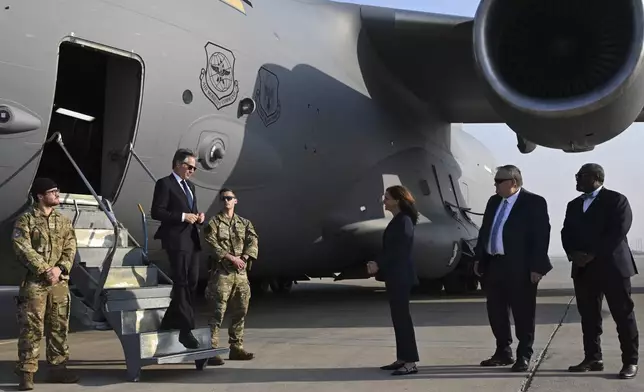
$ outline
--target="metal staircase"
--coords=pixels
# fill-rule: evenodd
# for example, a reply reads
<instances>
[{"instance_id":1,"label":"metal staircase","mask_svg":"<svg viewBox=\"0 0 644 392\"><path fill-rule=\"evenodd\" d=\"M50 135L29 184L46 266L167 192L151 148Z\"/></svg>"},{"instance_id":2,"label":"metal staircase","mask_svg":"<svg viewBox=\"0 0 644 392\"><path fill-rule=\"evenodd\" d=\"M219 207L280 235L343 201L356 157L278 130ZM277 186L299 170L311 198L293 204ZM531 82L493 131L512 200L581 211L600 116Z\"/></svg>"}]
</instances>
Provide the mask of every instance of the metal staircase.
<instances>
[{"instance_id":1,"label":"metal staircase","mask_svg":"<svg viewBox=\"0 0 644 392\"><path fill-rule=\"evenodd\" d=\"M127 366L127 377L129 381L139 381L142 367L155 364L171 364L193 362L198 370L205 369L208 358L228 353L228 348L211 349L211 333L209 328L199 328L192 331L201 346L197 349L186 349L178 340L179 330L159 331L161 320L170 302L172 282L158 267L147 259L147 225L143 208L139 204L144 232L144 246L140 246L128 231L115 217L110 202L97 195L66 149L59 134L51 139L59 144L92 194L88 195L61 194L59 211L73 221L77 239L77 252L75 262L70 274L70 288L72 300L72 316L86 325L103 329L113 329L121 342Z\"/></svg>"}]
</instances>

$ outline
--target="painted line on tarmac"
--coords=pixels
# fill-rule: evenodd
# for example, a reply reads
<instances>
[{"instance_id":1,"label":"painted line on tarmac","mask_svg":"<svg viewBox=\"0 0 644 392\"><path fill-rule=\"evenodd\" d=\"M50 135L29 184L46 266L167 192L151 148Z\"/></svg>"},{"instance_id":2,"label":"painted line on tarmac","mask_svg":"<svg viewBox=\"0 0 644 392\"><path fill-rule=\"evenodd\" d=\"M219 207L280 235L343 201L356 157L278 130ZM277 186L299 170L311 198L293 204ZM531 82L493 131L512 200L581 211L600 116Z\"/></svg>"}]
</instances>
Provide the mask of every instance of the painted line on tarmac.
<instances>
[{"instance_id":1,"label":"painted line on tarmac","mask_svg":"<svg viewBox=\"0 0 644 392\"><path fill-rule=\"evenodd\" d=\"M12 344L16 344L18 340L17 339L14 339L10 340L0 341L0 347L1 345Z\"/></svg>"},{"instance_id":2,"label":"painted line on tarmac","mask_svg":"<svg viewBox=\"0 0 644 392\"><path fill-rule=\"evenodd\" d=\"M539 367L544 360L550 345L554 339L555 336L565 321L575 296L573 296L569 301L566 307L565 311L558 324L554 329L551 334L543 350L539 354L536 360L534 365L525 379L522 384L518 392L525 392L529 389Z\"/></svg>"}]
</instances>

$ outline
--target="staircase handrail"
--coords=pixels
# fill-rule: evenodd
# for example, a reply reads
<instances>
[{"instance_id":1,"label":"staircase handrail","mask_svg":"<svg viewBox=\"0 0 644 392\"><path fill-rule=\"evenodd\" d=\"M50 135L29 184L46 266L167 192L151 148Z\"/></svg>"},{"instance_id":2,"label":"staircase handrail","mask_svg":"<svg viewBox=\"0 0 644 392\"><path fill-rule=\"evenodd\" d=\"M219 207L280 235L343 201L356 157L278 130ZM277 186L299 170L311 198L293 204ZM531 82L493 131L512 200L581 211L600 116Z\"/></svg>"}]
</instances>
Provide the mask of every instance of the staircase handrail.
<instances>
[{"instance_id":1,"label":"staircase handrail","mask_svg":"<svg viewBox=\"0 0 644 392\"><path fill-rule=\"evenodd\" d=\"M107 207L100 197L97 194L65 146L60 132L56 132L45 143L55 141L61 148L81 178L85 185L89 190L101 209L108 218L113 227L114 233L114 240L112 245L101 265L101 271L97 288L95 294L93 302L94 315L99 315L103 318L102 305L102 300L104 293L104 286L108 276L112 261L118 245L120 230L119 225L113 213Z\"/></svg>"}]
</instances>

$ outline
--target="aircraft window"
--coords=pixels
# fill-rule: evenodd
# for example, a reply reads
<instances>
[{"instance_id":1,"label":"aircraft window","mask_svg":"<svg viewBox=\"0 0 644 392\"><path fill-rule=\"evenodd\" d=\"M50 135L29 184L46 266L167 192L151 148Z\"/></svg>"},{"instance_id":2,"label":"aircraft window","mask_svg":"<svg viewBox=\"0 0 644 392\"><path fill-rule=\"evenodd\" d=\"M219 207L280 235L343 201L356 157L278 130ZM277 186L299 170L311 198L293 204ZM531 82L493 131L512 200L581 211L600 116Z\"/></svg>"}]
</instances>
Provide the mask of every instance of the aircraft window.
<instances>
[{"instance_id":1,"label":"aircraft window","mask_svg":"<svg viewBox=\"0 0 644 392\"><path fill-rule=\"evenodd\" d=\"M189 104L191 103L193 99L193 95L191 91L188 89L184 91L182 97L183 101L185 104Z\"/></svg>"},{"instance_id":2,"label":"aircraft window","mask_svg":"<svg viewBox=\"0 0 644 392\"><path fill-rule=\"evenodd\" d=\"M423 179L419 181L419 186L423 195L427 196L431 193L429 185L427 181L428 180Z\"/></svg>"}]
</instances>

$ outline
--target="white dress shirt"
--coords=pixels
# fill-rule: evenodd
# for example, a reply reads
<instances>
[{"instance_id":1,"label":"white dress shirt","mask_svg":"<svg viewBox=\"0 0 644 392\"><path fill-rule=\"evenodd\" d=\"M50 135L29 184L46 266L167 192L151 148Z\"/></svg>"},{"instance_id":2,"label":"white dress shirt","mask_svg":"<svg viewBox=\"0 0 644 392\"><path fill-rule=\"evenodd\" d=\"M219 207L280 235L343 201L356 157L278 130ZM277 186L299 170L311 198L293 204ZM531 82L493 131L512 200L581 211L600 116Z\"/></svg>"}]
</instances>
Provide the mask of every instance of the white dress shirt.
<instances>
[{"instance_id":1,"label":"white dress shirt","mask_svg":"<svg viewBox=\"0 0 644 392\"><path fill-rule=\"evenodd\" d=\"M494 232L490 231L490 234L487 246L487 250L488 254L493 255L504 255L503 238L503 229L509 215L516 201L521 190L521 187L517 192L507 198L502 199L495 213L495 217L492 223L491 230L495 229L494 228L497 220L501 220L499 228L499 234L496 239L496 247L497 253L493 254L491 253L492 247L492 240ZM504 203L507 199L508 205L503 215L504 216L499 216Z\"/></svg>"},{"instance_id":2,"label":"white dress shirt","mask_svg":"<svg viewBox=\"0 0 644 392\"><path fill-rule=\"evenodd\" d=\"M602 186L601 186L594 191L590 193L582 195L581 197L584 198L583 205L583 212L585 213L592 203L601 189L604 187Z\"/></svg>"},{"instance_id":3,"label":"white dress shirt","mask_svg":"<svg viewBox=\"0 0 644 392\"><path fill-rule=\"evenodd\" d=\"M173 171L172 174L179 184L180 188L185 192L184 188L182 183L183 183L184 180L180 177ZM194 200L194 196L186 182L186 187L188 191ZM186 221L185 220L185 213L182 213L182 222Z\"/></svg>"}]
</instances>

